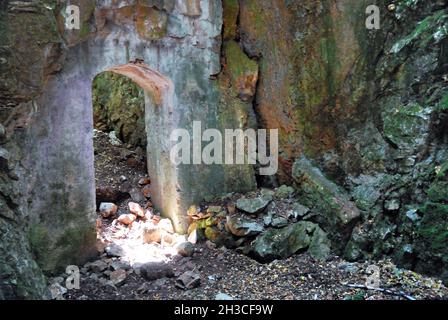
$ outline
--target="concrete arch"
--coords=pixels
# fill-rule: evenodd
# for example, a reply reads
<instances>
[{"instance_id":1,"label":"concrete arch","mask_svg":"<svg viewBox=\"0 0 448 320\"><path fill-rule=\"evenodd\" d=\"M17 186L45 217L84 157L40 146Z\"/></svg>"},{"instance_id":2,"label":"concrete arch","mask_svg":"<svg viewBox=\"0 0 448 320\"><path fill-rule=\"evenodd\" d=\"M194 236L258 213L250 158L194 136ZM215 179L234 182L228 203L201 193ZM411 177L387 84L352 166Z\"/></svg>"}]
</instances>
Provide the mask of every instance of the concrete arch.
<instances>
[{"instance_id":1,"label":"concrete arch","mask_svg":"<svg viewBox=\"0 0 448 320\"><path fill-rule=\"evenodd\" d=\"M212 78L220 71L220 46L222 18L221 1L196 0L202 9L191 16L185 8L177 6L169 10L160 10L155 7L143 6L129 0L127 7L104 4L95 6L91 19L94 23L96 31L85 36L67 31L64 36L67 41L59 69L48 76L40 94L33 102L33 112L22 149L27 151L23 164L28 178L23 188L27 202L24 206L30 221L31 244L38 249L38 263L44 271L51 272L71 264L82 264L89 255L96 254L94 165L93 146L92 82L95 76L104 71L119 73L130 78L145 90L145 122L149 132L148 139L148 165L152 181L152 200L164 215L171 218L177 231L186 232L188 225L186 212L189 206L204 199L230 192L250 190L256 185L252 167L244 165L231 169L218 165L173 165L169 158L171 146L170 135L173 129L183 128L192 132L193 121L201 121L204 127L221 129L229 124L239 127L239 123L219 108L220 93L217 82ZM151 33L154 17L158 17L164 27L160 34ZM143 59L148 64L132 64L128 61L137 58ZM136 23L134 18L146 20L142 24ZM142 26L147 26L148 30L141 30Z\"/></svg>"}]
</instances>

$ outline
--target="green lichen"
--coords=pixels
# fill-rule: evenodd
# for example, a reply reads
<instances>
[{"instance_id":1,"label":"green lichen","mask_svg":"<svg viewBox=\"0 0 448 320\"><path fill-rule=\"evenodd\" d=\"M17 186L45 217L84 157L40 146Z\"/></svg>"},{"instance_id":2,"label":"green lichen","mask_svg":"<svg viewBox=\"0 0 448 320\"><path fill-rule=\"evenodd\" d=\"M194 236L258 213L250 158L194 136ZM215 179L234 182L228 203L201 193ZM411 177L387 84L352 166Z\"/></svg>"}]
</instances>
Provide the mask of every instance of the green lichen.
<instances>
[{"instance_id":1,"label":"green lichen","mask_svg":"<svg viewBox=\"0 0 448 320\"><path fill-rule=\"evenodd\" d=\"M424 216L418 231L418 235L422 238L424 242L432 251L430 252L443 254L443 258L448 263L448 204L432 203L428 203L419 209Z\"/></svg>"},{"instance_id":2,"label":"green lichen","mask_svg":"<svg viewBox=\"0 0 448 320\"><path fill-rule=\"evenodd\" d=\"M437 107L437 110L441 111L448 110L448 92L444 94L440 102Z\"/></svg>"},{"instance_id":3,"label":"green lichen","mask_svg":"<svg viewBox=\"0 0 448 320\"><path fill-rule=\"evenodd\" d=\"M47 227L40 224L32 224L32 225L28 232L28 238L31 248L32 252L34 255L39 265L45 264L44 260L49 251L51 245L51 241L50 236L48 233Z\"/></svg>"},{"instance_id":4,"label":"green lichen","mask_svg":"<svg viewBox=\"0 0 448 320\"><path fill-rule=\"evenodd\" d=\"M92 89L94 120L94 125L96 129L104 131L115 131L118 137L123 141L132 145L137 146L146 147L146 130L144 117L145 109L144 91L127 77L107 72L99 75L94 80Z\"/></svg>"},{"instance_id":5,"label":"green lichen","mask_svg":"<svg viewBox=\"0 0 448 320\"><path fill-rule=\"evenodd\" d=\"M168 15L163 11L157 10L156 8L143 6L137 6L137 18L136 25L137 31L141 37L150 40L155 40L163 38L166 35L167 31Z\"/></svg>"},{"instance_id":6,"label":"green lichen","mask_svg":"<svg viewBox=\"0 0 448 320\"><path fill-rule=\"evenodd\" d=\"M412 143L419 134L420 130L425 127L429 118L430 108L424 108L416 103L408 105L388 108L383 111L384 131L385 135L393 142L398 145Z\"/></svg>"},{"instance_id":7,"label":"green lichen","mask_svg":"<svg viewBox=\"0 0 448 320\"><path fill-rule=\"evenodd\" d=\"M229 41L224 44L224 49L226 60L226 69L229 74L234 81L239 77L243 76L247 73L258 73L258 65L256 61L250 59L243 51L236 41Z\"/></svg>"},{"instance_id":8,"label":"green lichen","mask_svg":"<svg viewBox=\"0 0 448 320\"><path fill-rule=\"evenodd\" d=\"M228 40L235 39L237 34L237 20L239 12L239 0L224 0L223 3L223 40Z\"/></svg>"},{"instance_id":9,"label":"green lichen","mask_svg":"<svg viewBox=\"0 0 448 320\"><path fill-rule=\"evenodd\" d=\"M418 40L419 40L419 46L424 47L428 45L430 41L434 40L439 41L448 34L446 26L447 24L448 15L445 10L439 10L432 15L427 17L423 21L419 22L415 29L408 35L394 44L389 52L396 54L400 52L404 48Z\"/></svg>"}]
</instances>

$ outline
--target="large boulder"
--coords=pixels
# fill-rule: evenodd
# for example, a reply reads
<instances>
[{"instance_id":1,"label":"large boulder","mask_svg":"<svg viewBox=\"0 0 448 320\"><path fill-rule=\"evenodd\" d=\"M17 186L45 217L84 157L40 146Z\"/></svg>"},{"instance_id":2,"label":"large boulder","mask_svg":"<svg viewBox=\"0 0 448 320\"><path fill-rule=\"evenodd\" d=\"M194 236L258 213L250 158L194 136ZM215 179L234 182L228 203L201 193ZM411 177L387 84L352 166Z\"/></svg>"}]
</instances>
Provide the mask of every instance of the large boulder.
<instances>
[{"instance_id":1,"label":"large boulder","mask_svg":"<svg viewBox=\"0 0 448 320\"><path fill-rule=\"evenodd\" d=\"M268 262L273 260L286 258L301 250L310 249L310 254L317 259L325 259L328 255L330 251L329 242L324 231L317 225L311 222L303 221L291 225L282 229L270 229L259 235L251 245L250 254L256 259L263 262Z\"/></svg>"},{"instance_id":2,"label":"large boulder","mask_svg":"<svg viewBox=\"0 0 448 320\"><path fill-rule=\"evenodd\" d=\"M296 183L300 202L310 208L317 213L316 220L323 225L325 229L334 231L330 237L335 247L341 250L347 241L354 223L360 216L360 212L354 203L350 201L349 195L334 183L325 177L322 172L309 161L306 157L303 156L295 161L292 171L292 175Z\"/></svg>"},{"instance_id":3,"label":"large boulder","mask_svg":"<svg viewBox=\"0 0 448 320\"><path fill-rule=\"evenodd\" d=\"M261 233L264 229L263 223L261 223L256 220L247 218L243 216L228 216L227 218L226 225L227 229L234 235L238 237L250 236L255 235Z\"/></svg>"},{"instance_id":4,"label":"large boulder","mask_svg":"<svg viewBox=\"0 0 448 320\"><path fill-rule=\"evenodd\" d=\"M263 210L272 200L272 195L268 194L264 194L260 196L255 198L241 198L237 200L236 205L237 208L247 213L251 213L252 214L257 213Z\"/></svg>"}]
</instances>

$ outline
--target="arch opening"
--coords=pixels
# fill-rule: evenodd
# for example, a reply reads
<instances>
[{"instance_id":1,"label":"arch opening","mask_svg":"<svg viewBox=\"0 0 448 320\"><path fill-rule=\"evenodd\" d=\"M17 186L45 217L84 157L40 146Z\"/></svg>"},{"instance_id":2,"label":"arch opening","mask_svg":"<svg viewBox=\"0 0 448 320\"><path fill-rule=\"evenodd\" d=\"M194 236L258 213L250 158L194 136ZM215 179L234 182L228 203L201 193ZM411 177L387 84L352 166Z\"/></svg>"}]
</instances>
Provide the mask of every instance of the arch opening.
<instances>
[{"instance_id":1,"label":"arch opening","mask_svg":"<svg viewBox=\"0 0 448 320\"><path fill-rule=\"evenodd\" d=\"M186 237L179 234L183 231L176 223L180 220L174 215L177 204L173 186L178 185L175 167L166 158L169 145L164 142L170 133L169 123L174 123L166 116L173 116L173 85L169 79L141 62L134 62L109 68L95 76L92 83L93 140L97 221L97 238L102 246L113 247L121 252L123 261L130 264L167 261L176 254L175 245L186 241Z\"/></svg>"}]
</instances>

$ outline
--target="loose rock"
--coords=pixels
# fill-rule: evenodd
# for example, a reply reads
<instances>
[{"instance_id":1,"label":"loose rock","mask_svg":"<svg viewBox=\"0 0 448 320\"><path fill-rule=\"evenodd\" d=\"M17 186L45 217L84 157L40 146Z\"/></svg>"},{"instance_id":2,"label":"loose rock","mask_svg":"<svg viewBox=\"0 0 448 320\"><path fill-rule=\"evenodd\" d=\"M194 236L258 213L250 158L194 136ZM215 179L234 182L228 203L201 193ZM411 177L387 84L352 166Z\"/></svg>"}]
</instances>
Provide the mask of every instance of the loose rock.
<instances>
[{"instance_id":1,"label":"loose rock","mask_svg":"<svg viewBox=\"0 0 448 320\"><path fill-rule=\"evenodd\" d=\"M111 284L115 286L118 286L124 283L126 279L127 275L126 271L122 269L118 269L110 273L109 277L110 279Z\"/></svg>"},{"instance_id":2,"label":"loose rock","mask_svg":"<svg viewBox=\"0 0 448 320\"><path fill-rule=\"evenodd\" d=\"M245 212L250 213L252 214L257 213L265 208L271 201L272 200L272 196L268 195L263 195L263 196L256 198L252 199L242 198L238 199L236 203L236 207L241 210Z\"/></svg>"},{"instance_id":3,"label":"loose rock","mask_svg":"<svg viewBox=\"0 0 448 320\"><path fill-rule=\"evenodd\" d=\"M178 244L176 247L177 252L182 256L185 257L189 257L193 255L194 251L194 245L189 242L185 242Z\"/></svg>"},{"instance_id":4,"label":"loose rock","mask_svg":"<svg viewBox=\"0 0 448 320\"><path fill-rule=\"evenodd\" d=\"M240 237L255 235L261 233L264 229L263 225L255 220L249 219L244 217L232 216L234 217L227 216L227 220L226 225L229 231L234 235Z\"/></svg>"},{"instance_id":5,"label":"loose rock","mask_svg":"<svg viewBox=\"0 0 448 320\"><path fill-rule=\"evenodd\" d=\"M166 218L164 218L159 221L158 226L159 228L166 231L170 233L175 233L174 228L170 219Z\"/></svg>"},{"instance_id":6,"label":"loose rock","mask_svg":"<svg viewBox=\"0 0 448 320\"><path fill-rule=\"evenodd\" d=\"M100 204L100 208L99 209L100 213L104 219L105 218L113 217L116 215L118 208L114 203L104 202Z\"/></svg>"},{"instance_id":7,"label":"loose rock","mask_svg":"<svg viewBox=\"0 0 448 320\"><path fill-rule=\"evenodd\" d=\"M142 178L138 181L139 185L144 186L150 184L151 181L149 177L146 177Z\"/></svg>"},{"instance_id":8,"label":"loose rock","mask_svg":"<svg viewBox=\"0 0 448 320\"><path fill-rule=\"evenodd\" d=\"M129 225L133 223L136 219L137 217L133 214L122 214L124 215L120 215L117 220L121 223L126 224L124 225Z\"/></svg>"},{"instance_id":9,"label":"loose rock","mask_svg":"<svg viewBox=\"0 0 448 320\"><path fill-rule=\"evenodd\" d=\"M111 257L121 257L125 255L124 251L122 247L114 243L113 243L105 247L106 254Z\"/></svg>"},{"instance_id":10,"label":"loose rock","mask_svg":"<svg viewBox=\"0 0 448 320\"><path fill-rule=\"evenodd\" d=\"M186 290L194 289L195 288L199 286L200 284L201 279L199 274L192 271L187 271L177 278L176 282L176 286L181 289Z\"/></svg>"},{"instance_id":11,"label":"loose rock","mask_svg":"<svg viewBox=\"0 0 448 320\"><path fill-rule=\"evenodd\" d=\"M63 295L67 293L68 290L64 287L58 283L54 283L49 286L49 290L51 294L51 298L54 300L65 300L63 296Z\"/></svg>"},{"instance_id":12,"label":"loose rock","mask_svg":"<svg viewBox=\"0 0 448 320\"><path fill-rule=\"evenodd\" d=\"M147 226L149 227L145 227L143 231L143 242L146 243L161 243L162 237L161 229L159 227L153 226Z\"/></svg>"},{"instance_id":13,"label":"loose rock","mask_svg":"<svg viewBox=\"0 0 448 320\"><path fill-rule=\"evenodd\" d=\"M159 262L149 262L151 263L146 263L140 266L138 271L146 280L151 281L166 277L171 278L169 277L174 277L174 272L172 268L172 267L165 263Z\"/></svg>"},{"instance_id":14,"label":"loose rock","mask_svg":"<svg viewBox=\"0 0 448 320\"><path fill-rule=\"evenodd\" d=\"M141 206L137 203L133 202L129 202L128 205L130 212L134 214L138 217L142 218L145 217L145 212Z\"/></svg>"},{"instance_id":15,"label":"loose rock","mask_svg":"<svg viewBox=\"0 0 448 320\"><path fill-rule=\"evenodd\" d=\"M99 273L107 269L108 268L108 264L102 260L98 260L88 264L88 268L94 272L97 273Z\"/></svg>"}]
</instances>

